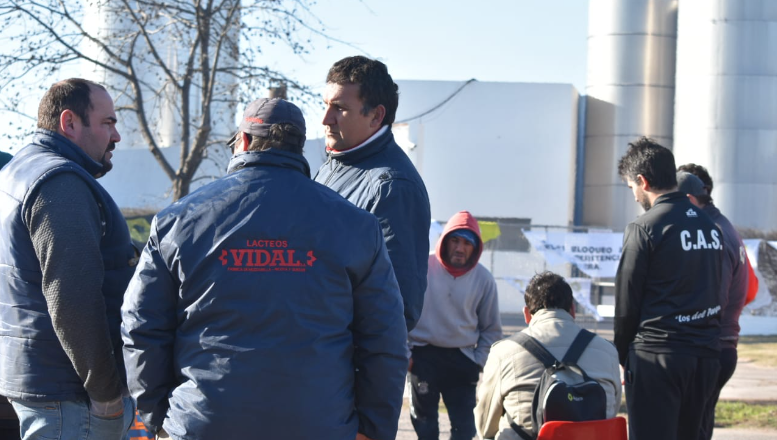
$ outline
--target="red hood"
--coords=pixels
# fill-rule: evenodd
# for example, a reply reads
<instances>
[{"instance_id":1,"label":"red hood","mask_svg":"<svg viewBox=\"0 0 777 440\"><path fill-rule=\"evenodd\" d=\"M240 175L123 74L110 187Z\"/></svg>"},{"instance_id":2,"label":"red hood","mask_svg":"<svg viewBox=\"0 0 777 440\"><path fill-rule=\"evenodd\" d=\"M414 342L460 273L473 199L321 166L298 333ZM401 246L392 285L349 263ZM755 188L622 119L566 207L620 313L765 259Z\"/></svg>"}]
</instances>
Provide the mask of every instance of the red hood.
<instances>
[{"instance_id":1,"label":"red hood","mask_svg":"<svg viewBox=\"0 0 777 440\"><path fill-rule=\"evenodd\" d=\"M467 211L460 211L452 216L446 225L437 243L435 254L438 260L445 269L453 276L458 277L463 275L476 266L482 253L483 248L480 230L476 219ZM478 240L472 255L467 265L463 267L454 267L447 264L442 257L443 253L443 245L445 237L451 232L463 229L471 230L477 236Z\"/></svg>"}]
</instances>

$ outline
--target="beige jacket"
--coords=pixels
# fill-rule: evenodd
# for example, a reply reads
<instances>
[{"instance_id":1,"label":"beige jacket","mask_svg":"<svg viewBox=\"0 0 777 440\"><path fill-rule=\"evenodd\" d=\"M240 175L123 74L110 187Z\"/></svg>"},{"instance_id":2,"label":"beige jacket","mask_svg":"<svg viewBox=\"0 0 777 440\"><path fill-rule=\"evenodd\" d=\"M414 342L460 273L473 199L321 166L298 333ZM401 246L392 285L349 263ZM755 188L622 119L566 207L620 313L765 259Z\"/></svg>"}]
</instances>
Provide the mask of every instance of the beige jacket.
<instances>
[{"instance_id":1,"label":"beige jacket","mask_svg":"<svg viewBox=\"0 0 777 440\"><path fill-rule=\"evenodd\" d=\"M492 346L478 391L478 402L474 411L477 430L479 438L503 440L521 440L503 416L507 411L516 423L531 430L531 407L534 390L541 377L543 369L542 364L521 346L508 338L497 342ZM621 402L621 383L618 356L613 344L597 336L590 343L577 363L591 377L603 386L607 399L607 418L615 417ZM582 327L575 324L571 315L565 311L557 309L543 309L534 314L525 332L543 344L557 359L561 359Z\"/></svg>"}]
</instances>

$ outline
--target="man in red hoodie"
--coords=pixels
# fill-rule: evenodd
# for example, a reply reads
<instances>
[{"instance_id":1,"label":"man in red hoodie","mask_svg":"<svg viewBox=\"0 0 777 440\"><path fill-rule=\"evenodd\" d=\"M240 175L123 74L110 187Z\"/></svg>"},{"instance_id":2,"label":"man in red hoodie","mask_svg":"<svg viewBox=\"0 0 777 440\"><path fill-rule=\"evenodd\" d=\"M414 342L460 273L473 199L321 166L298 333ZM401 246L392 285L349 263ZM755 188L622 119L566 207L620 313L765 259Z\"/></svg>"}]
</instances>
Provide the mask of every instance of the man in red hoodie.
<instances>
[{"instance_id":1,"label":"man in red hoodie","mask_svg":"<svg viewBox=\"0 0 777 440\"><path fill-rule=\"evenodd\" d=\"M502 337L496 285L492 274L478 262L483 249L479 226L475 218L468 211L460 211L449 220L437 244L435 253L429 256L426 289L422 312L417 325L409 334L409 341L412 352L411 367L411 420L419 440L435 440L439 439L438 406L441 394L446 406L451 424L451 440L470 439L476 435L473 410L476 403L476 385L492 344Z\"/></svg>"}]
</instances>

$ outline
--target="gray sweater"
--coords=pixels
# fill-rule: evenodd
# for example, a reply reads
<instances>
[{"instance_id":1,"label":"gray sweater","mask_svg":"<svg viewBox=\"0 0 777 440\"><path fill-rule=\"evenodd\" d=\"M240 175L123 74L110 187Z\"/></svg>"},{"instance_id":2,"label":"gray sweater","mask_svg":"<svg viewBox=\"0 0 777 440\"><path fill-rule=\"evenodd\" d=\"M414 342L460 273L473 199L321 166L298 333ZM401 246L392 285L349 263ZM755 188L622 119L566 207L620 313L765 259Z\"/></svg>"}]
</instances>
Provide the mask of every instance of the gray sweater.
<instances>
[{"instance_id":1,"label":"gray sweater","mask_svg":"<svg viewBox=\"0 0 777 440\"><path fill-rule=\"evenodd\" d=\"M24 216L42 272L42 289L57 337L82 381L92 403L92 411L98 414L115 414L123 408L121 400L122 384L113 355L102 289L104 274L104 265L100 249L102 229L99 207L88 185L76 175L71 173L62 173L42 183L33 203L29 204Z\"/></svg>"},{"instance_id":2,"label":"gray sweater","mask_svg":"<svg viewBox=\"0 0 777 440\"><path fill-rule=\"evenodd\" d=\"M410 346L430 345L451 348L460 348L463 353L482 367L485 365L491 345L502 337L502 331L498 305L496 284L492 275L484 266L477 264L464 275L454 278L441 264L433 253L428 260L427 286L421 316L416 327L409 334Z\"/></svg>"}]
</instances>

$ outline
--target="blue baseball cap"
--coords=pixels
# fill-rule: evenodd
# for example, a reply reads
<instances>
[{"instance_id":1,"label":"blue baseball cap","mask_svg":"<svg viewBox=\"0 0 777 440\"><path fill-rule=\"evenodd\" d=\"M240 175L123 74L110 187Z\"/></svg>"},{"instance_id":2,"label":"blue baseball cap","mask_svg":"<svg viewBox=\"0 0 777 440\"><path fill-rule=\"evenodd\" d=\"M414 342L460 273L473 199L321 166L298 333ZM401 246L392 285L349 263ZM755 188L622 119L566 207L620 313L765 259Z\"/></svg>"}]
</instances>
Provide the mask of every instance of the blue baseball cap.
<instances>
[{"instance_id":1,"label":"blue baseball cap","mask_svg":"<svg viewBox=\"0 0 777 440\"><path fill-rule=\"evenodd\" d=\"M449 237L458 237L466 240L472 244L473 246L477 246L478 241L475 233L467 229L460 229L452 232L447 235Z\"/></svg>"}]
</instances>

